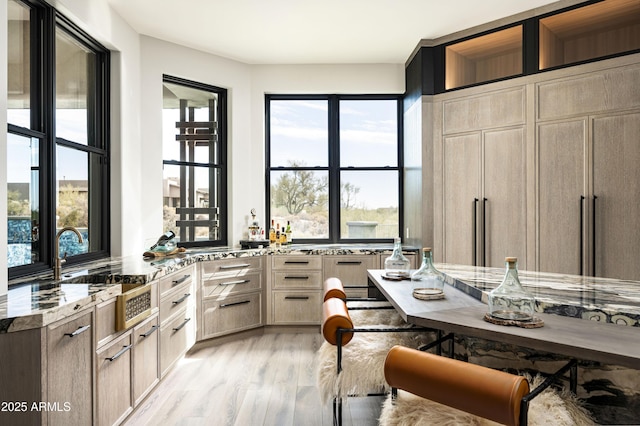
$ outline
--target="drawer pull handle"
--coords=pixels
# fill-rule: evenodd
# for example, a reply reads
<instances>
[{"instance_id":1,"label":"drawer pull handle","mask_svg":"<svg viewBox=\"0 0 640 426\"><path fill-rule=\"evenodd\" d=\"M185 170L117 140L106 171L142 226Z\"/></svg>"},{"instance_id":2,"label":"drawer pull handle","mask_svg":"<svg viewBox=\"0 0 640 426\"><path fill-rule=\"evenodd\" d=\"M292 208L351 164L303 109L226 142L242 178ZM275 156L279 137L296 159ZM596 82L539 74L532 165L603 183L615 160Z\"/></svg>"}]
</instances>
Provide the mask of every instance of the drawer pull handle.
<instances>
[{"instance_id":1,"label":"drawer pull handle","mask_svg":"<svg viewBox=\"0 0 640 426\"><path fill-rule=\"evenodd\" d=\"M250 303L250 300L244 300L246 301L234 302L235 303L222 304L221 303L220 308L232 307L233 306L239 305L246 304Z\"/></svg>"},{"instance_id":2,"label":"drawer pull handle","mask_svg":"<svg viewBox=\"0 0 640 426\"><path fill-rule=\"evenodd\" d=\"M362 261L338 261L337 264L340 265L361 265L362 263Z\"/></svg>"},{"instance_id":3,"label":"drawer pull handle","mask_svg":"<svg viewBox=\"0 0 640 426\"><path fill-rule=\"evenodd\" d=\"M250 264L238 264L236 265L222 265L221 264L220 269L232 269L241 268L245 268L250 266Z\"/></svg>"},{"instance_id":4,"label":"drawer pull handle","mask_svg":"<svg viewBox=\"0 0 640 426\"><path fill-rule=\"evenodd\" d=\"M182 329L191 319L192 318L186 318L184 322L177 327L172 329L174 330L172 331L176 332Z\"/></svg>"},{"instance_id":5,"label":"drawer pull handle","mask_svg":"<svg viewBox=\"0 0 640 426\"><path fill-rule=\"evenodd\" d=\"M289 260L291 261L285 261L284 264L309 264L309 261L295 261Z\"/></svg>"},{"instance_id":6,"label":"drawer pull handle","mask_svg":"<svg viewBox=\"0 0 640 426\"><path fill-rule=\"evenodd\" d=\"M184 275L182 278L175 280L172 281L172 285L174 286L180 284L184 282L189 278L190 278L190 275Z\"/></svg>"},{"instance_id":7,"label":"drawer pull handle","mask_svg":"<svg viewBox=\"0 0 640 426\"><path fill-rule=\"evenodd\" d=\"M285 296L285 300L308 300L309 298L309 296Z\"/></svg>"},{"instance_id":8,"label":"drawer pull handle","mask_svg":"<svg viewBox=\"0 0 640 426\"><path fill-rule=\"evenodd\" d=\"M308 280L309 278L309 276L285 276L284 279L287 280Z\"/></svg>"},{"instance_id":9,"label":"drawer pull handle","mask_svg":"<svg viewBox=\"0 0 640 426\"><path fill-rule=\"evenodd\" d=\"M190 295L190 293L185 293L184 296L177 300L172 302L173 305L177 305L185 301Z\"/></svg>"},{"instance_id":10,"label":"drawer pull handle","mask_svg":"<svg viewBox=\"0 0 640 426\"><path fill-rule=\"evenodd\" d=\"M238 280L236 281L232 281L220 283L220 285L231 285L242 284L250 282L250 280Z\"/></svg>"},{"instance_id":11,"label":"drawer pull handle","mask_svg":"<svg viewBox=\"0 0 640 426\"><path fill-rule=\"evenodd\" d=\"M123 348L113 356L105 359L111 362L115 361L118 358L128 351L132 348L132 345L126 345L128 346L123 346Z\"/></svg>"},{"instance_id":12,"label":"drawer pull handle","mask_svg":"<svg viewBox=\"0 0 640 426\"><path fill-rule=\"evenodd\" d=\"M143 334L140 334L140 337L145 338L149 336L155 332L158 327L157 325L153 325L150 329L150 330Z\"/></svg>"},{"instance_id":13,"label":"drawer pull handle","mask_svg":"<svg viewBox=\"0 0 640 426\"><path fill-rule=\"evenodd\" d=\"M71 333L65 333L64 335L72 338L81 334L89 329L90 329L91 325L84 325L86 326L81 326L75 331Z\"/></svg>"}]
</instances>

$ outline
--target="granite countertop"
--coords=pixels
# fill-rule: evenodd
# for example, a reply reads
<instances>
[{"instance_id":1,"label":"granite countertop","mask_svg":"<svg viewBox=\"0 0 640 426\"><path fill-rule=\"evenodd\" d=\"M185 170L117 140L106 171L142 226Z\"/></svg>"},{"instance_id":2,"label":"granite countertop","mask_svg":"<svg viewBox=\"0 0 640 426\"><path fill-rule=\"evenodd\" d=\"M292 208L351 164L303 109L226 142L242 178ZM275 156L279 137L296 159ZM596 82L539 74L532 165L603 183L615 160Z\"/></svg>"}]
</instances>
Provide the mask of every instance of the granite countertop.
<instances>
[{"instance_id":1,"label":"granite countertop","mask_svg":"<svg viewBox=\"0 0 640 426\"><path fill-rule=\"evenodd\" d=\"M536 311L540 312L636 327L640 327L640 282L624 280L528 271L518 271L522 286L536 298ZM504 268L494 268L444 264L436 264L436 267L446 275L449 284L486 303L488 293L502 282L505 272Z\"/></svg>"},{"instance_id":2,"label":"granite countertop","mask_svg":"<svg viewBox=\"0 0 640 426\"><path fill-rule=\"evenodd\" d=\"M260 249L243 249L228 247L190 248L187 252L169 257L147 260L137 256L118 258L110 258L83 265L64 267L61 281L55 283L51 272L10 281L8 294L0 302L0 333L17 331L45 326L79 311L115 297L121 293L121 284L145 284L198 262L255 256L285 254L314 255L340 255L357 254L372 255L390 251L394 246L387 244L296 244L285 247L271 247ZM409 251L417 251L417 248L405 247Z\"/></svg>"}]
</instances>

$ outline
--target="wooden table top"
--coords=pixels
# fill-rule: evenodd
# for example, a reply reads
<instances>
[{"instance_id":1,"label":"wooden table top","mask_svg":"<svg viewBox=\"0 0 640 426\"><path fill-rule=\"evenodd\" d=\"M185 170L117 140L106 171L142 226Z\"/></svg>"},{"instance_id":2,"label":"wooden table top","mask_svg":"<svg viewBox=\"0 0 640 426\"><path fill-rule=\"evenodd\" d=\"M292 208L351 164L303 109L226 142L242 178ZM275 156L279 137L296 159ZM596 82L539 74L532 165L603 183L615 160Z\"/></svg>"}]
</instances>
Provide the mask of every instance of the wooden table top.
<instances>
[{"instance_id":1,"label":"wooden table top","mask_svg":"<svg viewBox=\"0 0 640 426\"><path fill-rule=\"evenodd\" d=\"M445 284L446 299L431 301L418 300L412 296L410 281L389 281L382 278L383 270L368 270L369 281L375 285L396 309L405 321L421 326L433 328L462 335L507 343L575 358L640 369L640 328L540 313L535 315L544 321L544 327L533 329L498 325L486 322L483 318L488 309L487 305L455 288Z\"/></svg>"}]
</instances>

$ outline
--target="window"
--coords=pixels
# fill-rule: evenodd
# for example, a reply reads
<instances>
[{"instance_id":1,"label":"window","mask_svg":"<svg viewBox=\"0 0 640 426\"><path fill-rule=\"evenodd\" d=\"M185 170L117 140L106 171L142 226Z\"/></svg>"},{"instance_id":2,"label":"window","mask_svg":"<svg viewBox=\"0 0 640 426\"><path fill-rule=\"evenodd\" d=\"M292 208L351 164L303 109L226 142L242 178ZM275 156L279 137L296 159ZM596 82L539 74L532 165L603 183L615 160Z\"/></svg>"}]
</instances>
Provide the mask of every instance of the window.
<instances>
[{"instance_id":1,"label":"window","mask_svg":"<svg viewBox=\"0 0 640 426\"><path fill-rule=\"evenodd\" d=\"M108 77L109 52L45 3L8 0L8 9L7 172L8 214L8 265L11 278L51 268L57 233L64 227L74 227L82 234L84 242L80 244L74 233L65 232L60 235L60 255L66 255L69 263L85 261L107 256L109 251L108 238L108 143Z\"/></svg>"},{"instance_id":2,"label":"window","mask_svg":"<svg viewBox=\"0 0 640 426\"><path fill-rule=\"evenodd\" d=\"M173 231L181 246L227 245L226 218L226 89L206 85L169 76L164 76L163 83L163 207L164 229Z\"/></svg>"},{"instance_id":3,"label":"window","mask_svg":"<svg viewBox=\"0 0 640 426\"><path fill-rule=\"evenodd\" d=\"M308 96L266 95L267 123L267 181L269 218L274 226L284 227L290 222L295 242L389 240L399 235L401 227L402 161L400 144L402 128L400 95L367 95L355 96L342 95Z\"/></svg>"}]
</instances>

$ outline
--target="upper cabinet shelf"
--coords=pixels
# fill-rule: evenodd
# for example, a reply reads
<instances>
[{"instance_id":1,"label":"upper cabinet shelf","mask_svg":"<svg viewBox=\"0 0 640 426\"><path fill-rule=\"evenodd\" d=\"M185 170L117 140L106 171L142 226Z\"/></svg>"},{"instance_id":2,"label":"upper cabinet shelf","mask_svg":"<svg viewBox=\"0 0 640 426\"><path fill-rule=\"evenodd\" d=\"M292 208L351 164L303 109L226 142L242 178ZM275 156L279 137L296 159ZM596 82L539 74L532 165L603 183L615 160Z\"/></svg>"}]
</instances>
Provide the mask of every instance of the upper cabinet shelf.
<instances>
[{"instance_id":1,"label":"upper cabinet shelf","mask_svg":"<svg viewBox=\"0 0 640 426\"><path fill-rule=\"evenodd\" d=\"M446 46L445 51L445 86L446 90L521 74L523 70L523 25L508 28Z\"/></svg>"},{"instance_id":2,"label":"upper cabinet shelf","mask_svg":"<svg viewBox=\"0 0 640 426\"><path fill-rule=\"evenodd\" d=\"M549 68L581 62L640 49L640 0L605 0L599 2L542 18L539 21L539 69L544 70Z\"/></svg>"},{"instance_id":3,"label":"upper cabinet shelf","mask_svg":"<svg viewBox=\"0 0 640 426\"><path fill-rule=\"evenodd\" d=\"M407 66L407 93L435 94L504 79L532 74L592 61L640 52L640 0L590 0L582 3L524 19L504 24L505 20L500 21L504 26L488 29L485 25L482 32L420 48Z\"/></svg>"}]
</instances>

